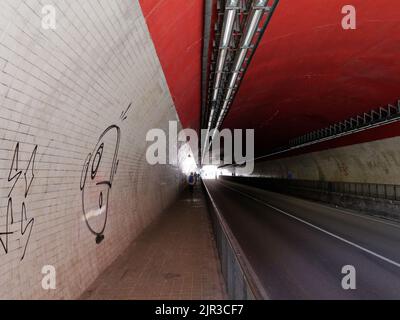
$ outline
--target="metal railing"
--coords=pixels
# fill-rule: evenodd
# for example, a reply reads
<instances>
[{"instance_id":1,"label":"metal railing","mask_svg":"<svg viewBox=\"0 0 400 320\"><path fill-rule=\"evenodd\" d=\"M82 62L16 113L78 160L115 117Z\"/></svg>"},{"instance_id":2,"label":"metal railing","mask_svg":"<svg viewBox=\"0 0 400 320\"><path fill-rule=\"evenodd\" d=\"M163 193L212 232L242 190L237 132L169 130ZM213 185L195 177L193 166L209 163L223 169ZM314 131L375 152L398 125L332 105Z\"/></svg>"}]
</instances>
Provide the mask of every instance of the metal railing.
<instances>
[{"instance_id":1,"label":"metal railing","mask_svg":"<svg viewBox=\"0 0 400 320\"><path fill-rule=\"evenodd\" d=\"M225 176L224 179L235 179L245 183L251 183L252 185L279 191L283 191L286 189L300 189L305 190L305 189L317 192L321 192L345 194L364 197L396 201L400 201L400 185L388 184L363 183L351 182L320 181L314 180L281 179L276 178L254 177L233 177Z\"/></svg>"},{"instance_id":2,"label":"metal railing","mask_svg":"<svg viewBox=\"0 0 400 320\"><path fill-rule=\"evenodd\" d=\"M394 104L389 104L386 106L375 109L369 111L332 124L328 126L305 134L290 140L287 144L276 148L272 150L267 154L251 159L254 161L268 158L292 151L335 139L350 135L400 121L400 99Z\"/></svg>"},{"instance_id":3,"label":"metal railing","mask_svg":"<svg viewBox=\"0 0 400 320\"><path fill-rule=\"evenodd\" d=\"M229 299L236 300L262 300L269 299L248 261L241 249L224 218L219 211L207 187L203 181L202 185L205 191L208 206L210 214L218 252L221 264L221 270L224 278Z\"/></svg>"},{"instance_id":4,"label":"metal railing","mask_svg":"<svg viewBox=\"0 0 400 320\"><path fill-rule=\"evenodd\" d=\"M395 104L388 104L387 106L381 107L359 115L354 116L321 129L313 131L289 141L289 147L292 147L336 136L355 132L365 128L373 127L396 121L400 119L400 100Z\"/></svg>"}]
</instances>

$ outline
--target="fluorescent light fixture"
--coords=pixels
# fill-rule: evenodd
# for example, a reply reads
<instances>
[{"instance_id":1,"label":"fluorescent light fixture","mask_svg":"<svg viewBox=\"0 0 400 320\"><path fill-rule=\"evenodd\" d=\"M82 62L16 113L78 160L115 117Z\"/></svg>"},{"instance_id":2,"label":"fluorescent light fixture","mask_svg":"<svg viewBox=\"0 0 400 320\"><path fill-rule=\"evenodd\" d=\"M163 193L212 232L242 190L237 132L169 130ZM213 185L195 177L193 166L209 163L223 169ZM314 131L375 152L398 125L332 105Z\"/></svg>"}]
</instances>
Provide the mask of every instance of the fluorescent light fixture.
<instances>
[{"instance_id":1,"label":"fluorescent light fixture","mask_svg":"<svg viewBox=\"0 0 400 320\"><path fill-rule=\"evenodd\" d=\"M242 6L240 0L226 0L224 19L221 32L215 75L214 86L209 88L209 94L213 93L211 102L212 106L208 123L207 134L207 138L212 129L219 129L233 101L233 98L237 90L237 84L243 77L243 70L246 58L250 50L254 50L251 46L265 12L272 13L279 0L274 0L273 6L267 6L268 0L253 0L250 11L247 11L247 7L244 9L247 16L246 23L242 31L242 25L239 26L242 32L239 45L234 44L236 53L230 70L225 70L228 51L233 35L234 25L235 27L236 14ZM203 157L215 138L216 130L211 135L211 142L207 139L203 153ZM229 83L222 83L223 77L223 72L230 72ZM269 21L270 15L265 21L262 31L263 32ZM224 97L220 96L227 90ZM219 7L222 2L217 2Z\"/></svg>"},{"instance_id":2,"label":"fluorescent light fixture","mask_svg":"<svg viewBox=\"0 0 400 320\"><path fill-rule=\"evenodd\" d=\"M234 23L236 15L236 11L235 9L231 9L227 11L224 23L223 35L222 36L220 48L227 48L229 44L230 41Z\"/></svg>"},{"instance_id":3,"label":"fluorescent light fixture","mask_svg":"<svg viewBox=\"0 0 400 320\"><path fill-rule=\"evenodd\" d=\"M235 72L239 72L243 63L247 53L247 49L241 49L239 54L236 60L234 71Z\"/></svg>"},{"instance_id":4,"label":"fluorescent light fixture","mask_svg":"<svg viewBox=\"0 0 400 320\"><path fill-rule=\"evenodd\" d=\"M218 59L217 68L217 72L222 72L224 66L227 53L227 49L225 48L224 48L220 50L220 53Z\"/></svg>"},{"instance_id":5,"label":"fluorescent light fixture","mask_svg":"<svg viewBox=\"0 0 400 320\"><path fill-rule=\"evenodd\" d=\"M238 4L239 0L228 0L226 6L226 8L234 8L238 6ZM265 0L258 0L261 1L267 1Z\"/></svg>"},{"instance_id":6,"label":"fluorescent light fixture","mask_svg":"<svg viewBox=\"0 0 400 320\"><path fill-rule=\"evenodd\" d=\"M233 89L235 86L236 81L238 77L238 73L236 72L234 72L231 77L230 83L229 84L229 88Z\"/></svg>"},{"instance_id":7,"label":"fluorescent light fixture","mask_svg":"<svg viewBox=\"0 0 400 320\"><path fill-rule=\"evenodd\" d=\"M230 99L233 92L233 88L229 88L227 92L226 97L227 100Z\"/></svg>"},{"instance_id":8,"label":"fluorescent light fixture","mask_svg":"<svg viewBox=\"0 0 400 320\"><path fill-rule=\"evenodd\" d=\"M227 53L227 49L229 45L232 34L234 22L235 22L236 14L238 7L239 0L229 0L226 5L222 36L220 43L220 47L217 64L213 95L212 97L212 101L217 101L220 84L222 76L222 72L224 71L224 67L226 60ZM211 122L212 120L211 116L209 122Z\"/></svg>"},{"instance_id":9,"label":"fluorescent light fixture","mask_svg":"<svg viewBox=\"0 0 400 320\"><path fill-rule=\"evenodd\" d=\"M246 48L250 46L252 38L253 38L258 26L264 12L266 1L267 0L259 0L261 1L257 1L253 8L251 15L250 22L247 26L246 30L246 34L244 39L242 43L242 48Z\"/></svg>"},{"instance_id":10,"label":"fluorescent light fixture","mask_svg":"<svg viewBox=\"0 0 400 320\"><path fill-rule=\"evenodd\" d=\"M218 89L219 88L219 84L221 79L222 74L221 72L217 72L216 75L215 83L214 88L214 89Z\"/></svg>"},{"instance_id":11,"label":"fluorescent light fixture","mask_svg":"<svg viewBox=\"0 0 400 320\"><path fill-rule=\"evenodd\" d=\"M263 13L263 9L260 9L253 11L253 13L251 21L247 30L246 35L243 42L243 47L249 47L251 43L251 41L257 29L259 22L261 19Z\"/></svg>"},{"instance_id":12,"label":"fluorescent light fixture","mask_svg":"<svg viewBox=\"0 0 400 320\"><path fill-rule=\"evenodd\" d=\"M259 1L254 1L253 6L249 20L248 24L246 25L244 37L241 42L241 49L235 60L235 63L233 71L229 84L229 88L225 97L224 105L219 116L218 123L216 129L222 121L224 114L228 107L230 99L238 77L240 71L244 62L248 49L255 34L265 9L266 0L257 0Z\"/></svg>"},{"instance_id":13,"label":"fluorescent light fixture","mask_svg":"<svg viewBox=\"0 0 400 320\"><path fill-rule=\"evenodd\" d=\"M210 112L210 116L209 119L210 119L209 124L210 126L211 120L213 117L215 110L215 108L213 107Z\"/></svg>"},{"instance_id":14,"label":"fluorescent light fixture","mask_svg":"<svg viewBox=\"0 0 400 320\"><path fill-rule=\"evenodd\" d=\"M215 88L213 94L213 98L212 99L213 101L217 101L218 93L218 88Z\"/></svg>"},{"instance_id":15,"label":"fluorescent light fixture","mask_svg":"<svg viewBox=\"0 0 400 320\"><path fill-rule=\"evenodd\" d=\"M213 102L217 100L218 91L220 84L221 78L226 57L227 53L227 49L225 48L224 48L220 50L220 53L218 59L217 65L216 76L214 86Z\"/></svg>"},{"instance_id":16,"label":"fluorescent light fixture","mask_svg":"<svg viewBox=\"0 0 400 320\"><path fill-rule=\"evenodd\" d=\"M219 118L218 122L221 122L221 116L223 113L227 108L229 104L229 100L225 100L223 106L222 111L221 109L221 114Z\"/></svg>"},{"instance_id":17,"label":"fluorescent light fixture","mask_svg":"<svg viewBox=\"0 0 400 320\"><path fill-rule=\"evenodd\" d=\"M260 7L264 8L264 7L266 4L267 0L258 0L258 1L256 0L253 6L254 7Z\"/></svg>"}]
</instances>

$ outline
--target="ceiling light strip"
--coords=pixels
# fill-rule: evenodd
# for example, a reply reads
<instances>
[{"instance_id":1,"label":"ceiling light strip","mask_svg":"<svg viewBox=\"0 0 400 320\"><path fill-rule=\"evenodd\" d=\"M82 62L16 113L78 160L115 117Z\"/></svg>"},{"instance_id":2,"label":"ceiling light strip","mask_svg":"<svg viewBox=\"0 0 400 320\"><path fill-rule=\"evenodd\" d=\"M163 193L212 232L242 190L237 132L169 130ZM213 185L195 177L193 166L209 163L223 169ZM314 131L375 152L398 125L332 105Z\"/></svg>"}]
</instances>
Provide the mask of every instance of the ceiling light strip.
<instances>
[{"instance_id":1,"label":"ceiling light strip","mask_svg":"<svg viewBox=\"0 0 400 320\"><path fill-rule=\"evenodd\" d=\"M253 3L251 12L247 21L244 33L242 37L238 53L235 59L234 66L226 95L224 99L224 105L219 114L217 119L216 128L220 127L234 99L234 97L245 72L257 47L273 13L278 3L278 0L274 1L272 6L267 5L268 0L255 0ZM268 16L259 34L256 44L252 47L252 42L253 42L259 27L260 23L265 12L267 12ZM250 56L246 62L246 57L250 52ZM240 73L242 73L242 77L238 77ZM268 2L272 4L272 1Z\"/></svg>"},{"instance_id":2,"label":"ceiling light strip","mask_svg":"<svg viewBox=\"0 0 400 320\"><path fill-rule=\"evenodd\" d=\"M215 82L214 84L213 101L216 101L218 96L218 92L220 88L220 83L226 60L227 53L232 36L234 23L235 22L236 14L238 9L239 0L229 0L226 5L223 25L222 34L220 42L218 59L217 65Z\"/></svg>"},{"instance_id":3,"label":"ceiling light strip","mask_svg":"<svg viewBox=\"0 0 400 320\"><path fill-rule=\"evenodd\" d=\"M226 3L222 30L216 67L215 74L215 79L213 88L212 101L212 105L209 117L207 128L207 138L211 129L215 111L215 107L214 106L217 102L218 98L218 94L220 90L221 84L222 75L224 71L225 64L229 46L231 42L236 15L239 8L239 0L228 0ZM203 154L202 159L204 159L205 153L209 145L208 140L206 140L205 145L203 150Z\"/></svg>"}]
</instances>

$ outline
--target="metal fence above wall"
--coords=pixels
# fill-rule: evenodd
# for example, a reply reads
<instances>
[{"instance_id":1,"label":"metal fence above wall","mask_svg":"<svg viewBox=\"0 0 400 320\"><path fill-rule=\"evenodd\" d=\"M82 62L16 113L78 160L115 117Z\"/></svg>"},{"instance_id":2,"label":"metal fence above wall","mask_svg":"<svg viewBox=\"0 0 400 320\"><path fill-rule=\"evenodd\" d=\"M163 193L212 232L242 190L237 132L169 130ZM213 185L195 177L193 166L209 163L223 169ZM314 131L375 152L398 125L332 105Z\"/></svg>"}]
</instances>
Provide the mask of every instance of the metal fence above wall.
<instances>
[{"instance_id":1,"label":"metal fence above wall","mask_svg":"<svg viewBox=\"0 0 400 320\"><path fill-rule=\"evenodd\" d=\"M276 179L273 183L285 185L291 187L307 188L319 191L332 192L344 194L348 194L366 197L376 198L390 200L396 200L400 201L400 185L386 184L359 183L353 182L331 182L321 181L299 180Z\"/></svg>"},{"instance_id":2,"label":"metal fence above wall","mask_svg":"<svg viewBox=\"0 0 400 320\"><path fill-rule=\"evenodd\" d=\"M366 112L333 124L327 127L313 131L289 141L289 147L295 147L315 141L321 140L355 132L361 131L361 130L386 124L400 120L400 100L395 104L389 104L386 106Z\"/></svg>"},{"instance_id":3,"label":"metal fence above wall","mask_svg":"<svg viewBox=\"0 0 400 320\"><path fill-rule=\"evenodd\" d=\"M388 184L363 183L351 182L320 181L314 180L281 179L276 178L256 177L242 177L232 177L233 178L240 178L241 182L251 182L252 185L282 191L288 188L292 189L295 188L312 190L316 192L329 192L352 195L387 200L400 201L400 185ZM231 177L227 176L223 178L229 179Z\"/></svg>"}]
</instances>

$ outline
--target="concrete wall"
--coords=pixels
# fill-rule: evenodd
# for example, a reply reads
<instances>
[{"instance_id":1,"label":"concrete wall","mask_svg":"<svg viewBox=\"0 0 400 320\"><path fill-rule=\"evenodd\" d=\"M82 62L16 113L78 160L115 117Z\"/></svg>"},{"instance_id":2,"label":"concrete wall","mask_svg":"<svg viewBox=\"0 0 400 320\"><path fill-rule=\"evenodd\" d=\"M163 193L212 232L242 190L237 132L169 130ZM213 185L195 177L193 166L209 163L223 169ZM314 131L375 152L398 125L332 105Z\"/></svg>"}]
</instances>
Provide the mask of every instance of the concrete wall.
<instances>
[{"instance_id":1,"label":"concrete wall","mask_svg":"<svg viewBox=\"0 0 400 320\"><path fill-rule=\"evenodd\" d=\"M269 161L260 162L255 165L254 175L268 177L287 178L289 174L295 179L314 180L356 182L369 183L396 184L400 184L400 137L396 137L387 139L332 149ZM236 173L240 176L240 168L236 168Z\"/></svg>"},{"instance_id":2,"label":"concrete wall","mask_svg":"<svg viewBox=\"0 0 400 320\"><path fill-rule=\"evenodd\" d=\"M177 195L182 178L177 166L148 166L145 157L146 146L145 137L148 130L155 127L166 129L169 120L177 120L177 115L162 70L137 1L127 0L56 0L52 1L30 0L1 0L0 5L0 282L0 298L76 298ZM53 265L56 270L56 290L43 290L41 284L43 276L41 272L44 265ZM42 7L46 4L53 4L56 10L56 30L42 28ZM105 221L104 240L96 244L96 233L101 234Z\"/></svg>"}]
</instances>

